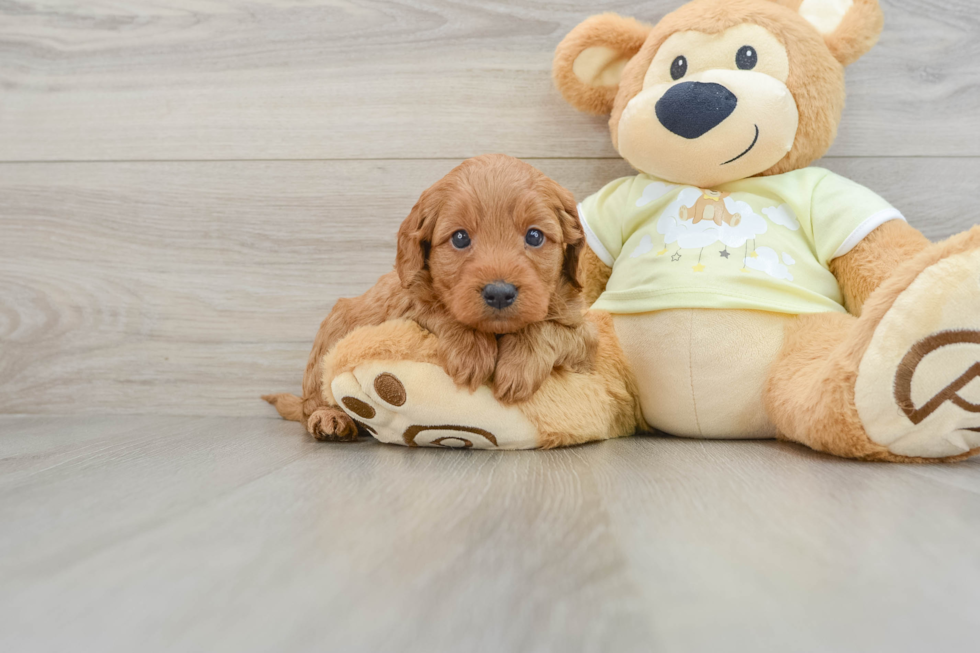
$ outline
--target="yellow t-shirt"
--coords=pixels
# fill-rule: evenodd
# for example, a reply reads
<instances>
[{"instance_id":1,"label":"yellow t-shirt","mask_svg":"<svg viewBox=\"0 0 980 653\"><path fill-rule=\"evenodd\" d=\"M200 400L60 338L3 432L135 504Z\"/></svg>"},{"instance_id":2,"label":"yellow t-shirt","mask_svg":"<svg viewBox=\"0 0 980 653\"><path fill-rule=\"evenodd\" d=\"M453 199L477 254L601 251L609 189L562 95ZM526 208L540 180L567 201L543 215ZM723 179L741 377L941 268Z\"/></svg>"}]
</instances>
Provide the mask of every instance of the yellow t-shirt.
<instances>
[{"instance_id":1,"label":"yellow t-shirt","mask_svg":"<svg viewBox=\"0 0 980 653\"><path fill-rule=\"evenodd\" d=\"M839 285L829 269L830 261L848 252L877 227L892 219L904 219L901 213L872 191L824 169L812 167L779 175L738 180L708 191L689 186L670 184L644 174L618 179L584 201L579 208L588 243L599 258L614 269L605 290L593 307L614 313L637 313L676 308L710 308L751 309L793 314L845 311Z\"/></svg>"}]
</instances>

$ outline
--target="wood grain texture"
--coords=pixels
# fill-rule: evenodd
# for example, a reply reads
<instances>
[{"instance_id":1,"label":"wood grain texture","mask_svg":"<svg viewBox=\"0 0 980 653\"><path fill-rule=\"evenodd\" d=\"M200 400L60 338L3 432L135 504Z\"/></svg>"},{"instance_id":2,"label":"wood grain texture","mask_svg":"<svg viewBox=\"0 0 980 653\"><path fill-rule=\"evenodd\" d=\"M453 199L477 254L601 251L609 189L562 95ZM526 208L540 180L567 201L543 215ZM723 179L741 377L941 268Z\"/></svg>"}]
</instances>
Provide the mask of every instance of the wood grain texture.
<instances>
[{"instance_id":1,"label":"wood grain texture","mask_svg":"<svg viewBox=\"0 0 980 653\"><path fill-rule=\"evenodd\" d=\"M682 1L509 0L487 3L480 0L283 0L150 2L146 0L94 0L83 3L0 2L0 161L241 159L460 158L497 150L521 157L583 157L614 156L604 120L578 114L564 103L551 84L550 67L554 47L571 28L591 14L613 10L654 22ZM980 68L980 20L974 0L882 0L888 23L879 47L850 69L848 106L833 156L929 155L946 156L980 155Z\"/></svg>"},{"instance_id":2,"label":"wood grain texture","mask_svg":"<svg viewBox=\"0 0 980 653\"><path fill-rule=\"evenodd\" d=\"M267 415L271 409L256 398L265 392L297 390L314 333L336 298L364 293L393 263L395 231L421 191L454 166L458 160L425 161L0 164L0 333L0 413L157 413L203 415ZM931 237L940 238L964 229L976 222L973 200L980 164L976 159L826 159L825 165L879 191ZM630 169L620 160L538 160L533 163L583 197ZM944 189L942 201L936 201L936 188Z\"/></svg>"},{"instance_id":3,"label":"wood grain texture","mask_svg":"<svg viewBox=\"0 0 980 653\"><path fill-rule=\"evenodd\" d=\"M102 651L551 651L966 651L975 637L975 607L980 599L978 461L937 468L943 479L927 477L910 468L841 461L775 442L712 442L642 437L552 452L469 452L407 449L368 442L340 446L313 443L296 424L241 418L118 417L0 417L0 615L0 649L7 651L97 650Z\"/></svg>"}]
</instances>

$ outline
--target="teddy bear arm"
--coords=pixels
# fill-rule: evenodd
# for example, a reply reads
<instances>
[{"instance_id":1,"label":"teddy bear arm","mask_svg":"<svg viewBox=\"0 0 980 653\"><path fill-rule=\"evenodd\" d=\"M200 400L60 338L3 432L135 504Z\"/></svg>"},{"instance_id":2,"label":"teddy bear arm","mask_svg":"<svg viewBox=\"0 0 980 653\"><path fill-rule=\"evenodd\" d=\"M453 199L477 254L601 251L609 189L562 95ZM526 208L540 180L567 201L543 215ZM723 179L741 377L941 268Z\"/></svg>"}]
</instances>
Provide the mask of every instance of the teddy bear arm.
<instances>
[{"instance_id":1,"label":"teddy bear arm","mask_svg":"<svg viewBox=\"0 0 980 653\"><path fill-rule=\"evenodd\" d=\"M589 247L584 247L579 258L577 276L583 288L583 295L586 305L592 305L604 291L613 269L604 263Z\"/></svg>"},{"instance_id":2,"label":"teddy bear arm","mask_svg":"<svg viewBox=\"0 0 980 653\"><path fill-rule=\"evenodd\" d=\"M865 302L870 296L893 271L930 245L930 241L920 232L901 220L893 220L878 227L848 253L831 261L830 269L837 279L845 301L845 307L852 315L860 315Z\"/></svg>"}]
</instances>

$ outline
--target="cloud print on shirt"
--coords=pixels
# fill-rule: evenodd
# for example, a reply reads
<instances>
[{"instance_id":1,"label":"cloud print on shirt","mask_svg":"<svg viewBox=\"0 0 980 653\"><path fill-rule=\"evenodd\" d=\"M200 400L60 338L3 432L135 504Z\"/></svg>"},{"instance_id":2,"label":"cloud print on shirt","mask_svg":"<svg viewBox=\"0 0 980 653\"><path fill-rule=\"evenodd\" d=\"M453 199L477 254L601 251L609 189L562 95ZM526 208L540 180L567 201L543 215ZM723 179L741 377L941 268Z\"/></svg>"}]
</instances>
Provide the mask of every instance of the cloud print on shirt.
<instances>
[{"instance_id":1,"label":"cloud print on shirt","mask_svg":"<svg viewBox=\"0 0 980 653\"><path fill-rule=\"evenodd\" d=\"M777 254L774 250L768 247L760 247L755 250L756 258L748 257L745 260L746 267L759 271L781 280L793 281L794 277L790 272L787 266L781 263ZM792 258L787 256L784 252L784 260L788 259L792 262Z\"/></svg>"},{"instance_id":2,"label":"cloud print on shirt","mask_svg":"<svg viewBox=\"0 0 980 653\"><path fill-rule=\"evenodd\" d=\"M736 248L743 246L746 242L766 232L768 228L767 221L755 213L747 203L726 197L724 201L726 209L732 214L740 214L741 220L736 227L724 223L720 226L709 220L704 220L694 225L692 220L682 221L678 217L680 206L693 207L703 192L696 188L685 188L674 202L667 207L657 224L658 233L664 235L666 245L676 242L681 249L693 249L706 247L719 242L729 247Z\"/></svg>"},{"instance_id":3,"label":"cloud print on shirt","mask_svg":"<svg viewBox=\"0 0 980 653\"><path fill-rule=\"evenodd\" d=\"M651 182L643 190L641 197L636 200L635 205L638 207L642 207L664 196L676 187L676 185L662 182Z\"/></svg>"},{"instance_id":4,"label":"cloud print on shirt","mask_svg":"<svg viewBox=\"0 0 980 653\"><path fill-rule=\"evenodd\" d=\"M630 258L638 258L652 251L653 249L653 244L651 236L648 234L643 236L641 241L630 255Z\"/></svg>"},{"instance_id":5,"label":"cloud print on shirt","mask_svg":"<svg viewBox=\"0 0 980 653\"><path fill-rule=\"evenodd\" d=\"M800 224L794 213L787 203L776 207L765 208L761 210L770 220L776 224L787 228L793 231L799 230Z\"/></svg>"}]
</instances>

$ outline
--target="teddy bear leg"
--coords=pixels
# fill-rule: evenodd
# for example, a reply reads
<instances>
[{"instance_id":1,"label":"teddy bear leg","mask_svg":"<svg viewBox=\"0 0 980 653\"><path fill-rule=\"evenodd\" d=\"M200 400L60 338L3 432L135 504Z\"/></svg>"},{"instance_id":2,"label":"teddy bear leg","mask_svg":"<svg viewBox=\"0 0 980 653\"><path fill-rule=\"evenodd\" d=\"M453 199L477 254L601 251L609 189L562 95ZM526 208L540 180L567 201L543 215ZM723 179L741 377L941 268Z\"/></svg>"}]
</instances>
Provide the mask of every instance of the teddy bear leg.
<instances>
[{"instance_id":1,"label":"teddy bear leg","mask_svg":"<svg viewBox=\"0 0 980 653\"><path fill-rule=\"evenodd\" d=\"M766 409L782 437L834 455L858 459L909 462L955 461L980 453L980 226L968 232L929 247L902 266L869 297L860 318L839 314L802 315L787 331L782 351L770 370L765 399Z\"/></svg>"},{"instance_id":2,"label":"teddy bear leg","mask_svg":"<svg viewBox=\"0 0 980 653\"><path fill-rule=\"evenodd\" d=\"M870 441L865 432L854 405L853 394L856 366L847 348L842 347L854 330L859 319L847 314L827 313L801 316L793 323L787 326L782 349L770 369L764 392L764 403L767 414L777 429L777 437L801 443L814 449L842 457L863 459L888 458L887 449Z\"/></svg>"},{"instance_id":3,"label":"teddy bear leg","mask_svg":"<svg viewBox=\"0 0 980 653\"><path fill-rule=\"evenodd\" d=\"M638 412L629 375L608 314L590 314L601 335L595 367L589 374L557 370L528 401L508 407L495 399L489 385L472 392L457 386L438 363L438 339L414 323L401 320L355 330L334 348L323 367L331 370L330 394L357 424L383 442L408 446L436 446L461 448L508 449L550 448L632 434L636 429Z\"/></svg>"},{"instance_id":4,"label":"teddy bear leg","mask_svg":"<svg viewBox=\"0 0 980 653\"><path fill-rule=\"evenodd\" d=\"M537 429L518 409L501 405L494 397L489 387L480 387L474 392L457 386L439 364L438 338L409 320L393 320L380 325L356 329L339 342L323 360L325 397L336 403L363 430L383 442L408 446L437 446L459 448L519 449L538 447Z\"/></svg>"}]
</instances>

